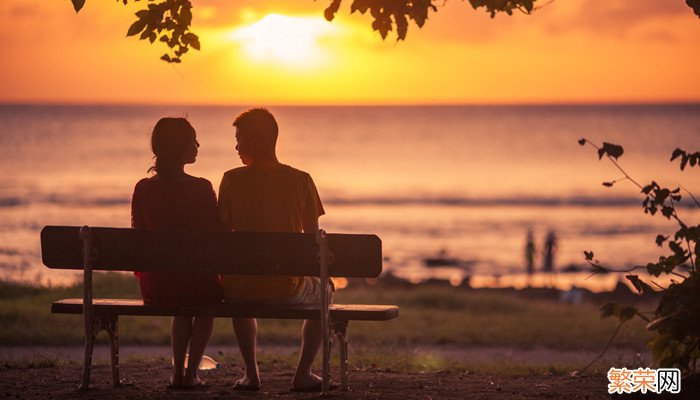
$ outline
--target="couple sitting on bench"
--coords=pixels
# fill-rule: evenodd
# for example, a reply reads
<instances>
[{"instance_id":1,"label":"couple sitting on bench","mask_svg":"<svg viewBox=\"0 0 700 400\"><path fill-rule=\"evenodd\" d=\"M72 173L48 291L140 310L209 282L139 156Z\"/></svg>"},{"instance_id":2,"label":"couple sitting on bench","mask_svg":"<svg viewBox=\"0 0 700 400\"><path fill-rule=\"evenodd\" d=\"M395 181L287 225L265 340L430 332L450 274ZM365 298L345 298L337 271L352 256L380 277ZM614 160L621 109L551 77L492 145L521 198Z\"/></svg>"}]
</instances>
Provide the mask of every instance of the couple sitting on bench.
<instances>
[{"instance_id":1,"label":"couple sitting on bench","mask_svg":"<svg viewBox=\"0 0 700 400\"><path fill-rule=\"evenodd\" d=\"M218 205L212 185L207 179L190 176L184 172L184 166L195 162L199 146L194 128L185 118L161 118L153 129L151 141L155 164L151 169L155 174L136 183L132 201L132 224L133 228L315 233L318 229L318 219L324 212L317 190L309 174L278 162L275 150L278 128L275 118L266 109L251 109L239 115L233 123L236 128L236 149L244 166L226 172L221 182ZM198 272L198 265L192 265L190 270L175 273L163 272L137 272L144 303L166 307L205 306L222 302L269 304L295 304L318 303L322 288L319 279L314 277L258 276L222 276ZM172 321L172 346L174 365L169 384L172 388L194 388L203 386L204 382L198 377L198 367L213 329L213 317L197 316L193 317L175 316ZM321 391L321 378L312 373L312 364L322 342L322 331L320 320L305 320L302 329L302 345L297 368L292 381L292 391ZM233 326L246 367L245 376L235 382L234 389L258 391L261 383L256 358L257 321L253 318L233 318ZM185 367L185 356L189 346L189 359Z\"/></svg>"}]
</instances>

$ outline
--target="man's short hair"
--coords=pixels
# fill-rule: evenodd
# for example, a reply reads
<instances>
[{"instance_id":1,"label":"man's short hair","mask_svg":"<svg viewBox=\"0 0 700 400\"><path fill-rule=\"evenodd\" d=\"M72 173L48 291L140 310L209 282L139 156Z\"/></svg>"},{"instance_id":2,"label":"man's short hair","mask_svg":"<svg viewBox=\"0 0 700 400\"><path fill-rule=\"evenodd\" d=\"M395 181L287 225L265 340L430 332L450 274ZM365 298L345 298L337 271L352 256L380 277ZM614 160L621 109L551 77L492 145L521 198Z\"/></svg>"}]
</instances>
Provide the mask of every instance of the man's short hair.
<instances>
[{"instance_id":1,"label":"man's short hair","mask_svg":"<svg viewBox=\"0 0 700 400\"><path fill-rule=\"evenodd\" d=\"M278 125L273 115L266 108L252 108L238 115L234 121L233 126L237 127L239 131L246 135L251 135L265 145L274 147L278 136Z\"/></svg>"}]
</instances>

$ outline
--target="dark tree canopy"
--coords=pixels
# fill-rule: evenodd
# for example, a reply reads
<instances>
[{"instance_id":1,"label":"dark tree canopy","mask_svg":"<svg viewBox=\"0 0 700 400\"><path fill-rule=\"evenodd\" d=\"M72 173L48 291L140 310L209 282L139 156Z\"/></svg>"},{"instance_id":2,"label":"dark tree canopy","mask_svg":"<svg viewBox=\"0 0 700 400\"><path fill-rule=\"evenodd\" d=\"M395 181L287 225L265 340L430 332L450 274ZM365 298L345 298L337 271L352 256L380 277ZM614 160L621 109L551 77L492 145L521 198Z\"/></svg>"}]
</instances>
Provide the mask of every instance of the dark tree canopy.
<instances>
[{"instance_id":1,"label":"dark tree canopy","mask_svg":"<svg viewBox=\"0 0 700 400\"><path fill-rule=\"evenodd\" d=\"M171 50L160 58L169 63L181 63L181 56L191 49L200 50L199 37L190 30L192 19L192 0L115 0L124 4L143 1L145 8L135 14L137 18L128 29L127 36L139 35L140 40L147 40L151 43L158 41L164 43ZM346 0L350 5L350 13L358 12L364 15L368 13L372 19L371 28L379 33L385 40L390 32L395 32L398 41L406 38L410 20L420 27L425 24L430 12L437 12L437 5L443 5L447 0ZM493 17L500 11L512 16L515 9L529 15L535 10L535 0L467 0L474 9L482 8ZM325 0L330 3L323 13L326 19L331 22L340 9L343 0ZM700 18L700 0L686 0L688 4ZM76 12L81 11L87 0L71 0Z\"/></svg>"}]
</instances>

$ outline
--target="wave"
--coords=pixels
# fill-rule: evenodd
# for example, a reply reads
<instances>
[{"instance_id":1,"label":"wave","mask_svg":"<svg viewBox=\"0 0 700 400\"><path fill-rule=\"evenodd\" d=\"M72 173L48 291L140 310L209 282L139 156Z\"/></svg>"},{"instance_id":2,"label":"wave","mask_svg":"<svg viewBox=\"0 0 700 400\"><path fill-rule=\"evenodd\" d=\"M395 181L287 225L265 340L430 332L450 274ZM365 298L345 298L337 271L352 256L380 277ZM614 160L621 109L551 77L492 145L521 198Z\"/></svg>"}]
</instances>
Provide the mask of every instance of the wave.
<instances>
[{"instance_id":1,"label":"wave","mask_svg":"<svg viewBox=\"0 0 700 400\"><path fill-rule=\"evenodd\" d=\"M450 196L327 196L322 199L324 204L339 206L450 206L458 207L463 206L535 206L558 207L622 207L637 206L641 208L642 198L624 197L610 198L588 197L507 197L481 198ZM130 196L89 196L76 194L18 197L14 196L0 197L0 208L18 207L30 204L47 204L71 207L72 206L91 206L104 207L129 205L131 201ZM682 208L696 206L691 200L684 199L677 205Z\"/></svg>"},{"instance_id":2,"label":"wave","mask_svg":"<svg viewBox=\"0 0 700 400\"><path fill-rule=\"evenodd\" d=\"M531 206L564 207L620 207L637 206L641 208L642 202L641 198L626 197L614 198L582 197L507 197L485 198L457 197L450 196L444 197L393 197L369 196L367 197L327 197L323 199L324 203L343 206L365 205L388 206L416 205L435 206ZM684 199L678 206L683 207L690 207L694 206L693 202Z\"/></svg>"},{"instance_id":3,"label":"wave","mask_svg":"<svg viewBox=\"0 0 700 400\"><path fill-rule=\"evenodd\" d=\"M18 197L0 197L0 208L10 208L24 206L31 204L40 204L57 205L70 207L101 206L108 206L129 205L131 201L131 197L81 197L78 195L50 195L42 197L33 196L24 198Z\"/></svg>"}]
</instances>

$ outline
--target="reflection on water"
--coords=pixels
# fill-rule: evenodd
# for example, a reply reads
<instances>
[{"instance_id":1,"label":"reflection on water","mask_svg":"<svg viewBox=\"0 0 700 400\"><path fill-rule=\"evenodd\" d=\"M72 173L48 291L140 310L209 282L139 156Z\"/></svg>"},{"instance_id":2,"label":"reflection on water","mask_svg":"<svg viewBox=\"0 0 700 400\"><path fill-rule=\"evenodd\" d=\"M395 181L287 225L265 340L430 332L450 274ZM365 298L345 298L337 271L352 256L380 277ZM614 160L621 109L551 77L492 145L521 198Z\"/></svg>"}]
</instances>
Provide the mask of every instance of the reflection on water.
<instances>
[{"instance_id":1,"label":"reflection on water","mask_svg":"<svg viewBox=\"0 0 700 400\"><path fill-rule=\"evenodd\" d=\"M527 231L531 229L537 249L531 285L544 285L542 250L547 231L557 232L556 269L585 267L582 250L593 250L604 265L621 269L655 260L666 252L654 244L655 235L673 233L675 226L662 218L642 215L636 189L621 183L608 190L599 183L618 177L618 172L606 163L598 162L594 151L576 144L581 136L625 145L624 166L643 183L654 178L669 186L684 183L691 191L700 192L692 172L683 174L667 162L674 148L700 149L700 105L668 105L660 106L406 107L272 107L280 123L279 153L281 160L312 173L328 213L319 222L329 232L377 234L383 241L384 269L414 283L436 278L458 285L468 278L471 287L527 285L524 251ZM239 165L235 156L231 119L242 107L0 106L0 170L0 278L43 284L63 284L75 280L75 272L49 271L40 263L39 232L44 225L130 226L130 192L152 162L148 147L148 134L156 120L165 115L188 115L202 144L197 162L188 172L208 178L217 187L223 171ZM586 274L556 274L552 284L565 289L574 285L594 290L615 286L613 276L584 279ZM461 267L425 266L425 259L437 256L443 248ZM683 207L683 217L690 225L700 222L700 210Z\"/></svg>"}]
</instances>

